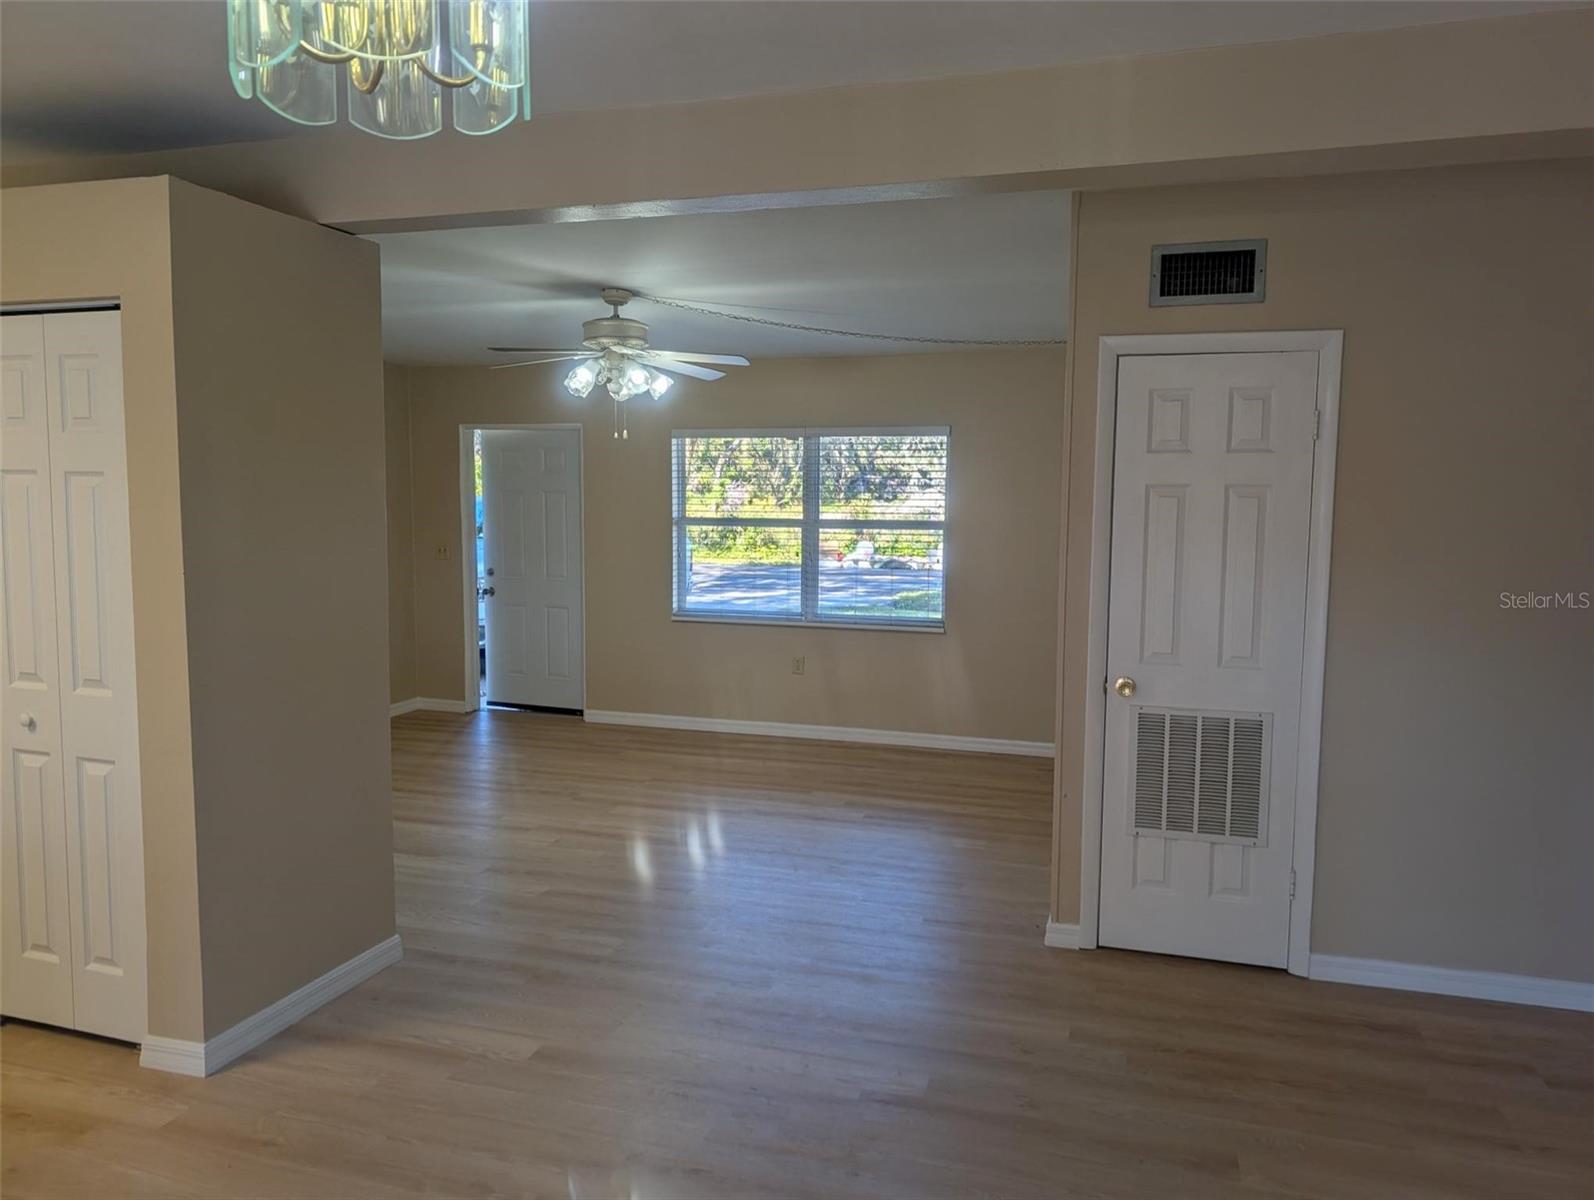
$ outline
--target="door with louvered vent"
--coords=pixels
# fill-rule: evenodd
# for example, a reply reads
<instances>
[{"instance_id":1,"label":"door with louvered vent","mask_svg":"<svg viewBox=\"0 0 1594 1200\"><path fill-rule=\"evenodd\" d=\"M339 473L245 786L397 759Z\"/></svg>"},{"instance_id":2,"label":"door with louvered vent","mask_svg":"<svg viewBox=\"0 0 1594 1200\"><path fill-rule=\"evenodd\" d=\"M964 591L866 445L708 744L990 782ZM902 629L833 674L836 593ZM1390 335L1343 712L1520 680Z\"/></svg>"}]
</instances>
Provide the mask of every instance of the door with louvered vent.
<instances>
[{"instance_id":1,"label":"door with louvered vent","mask_svg":"<svg viewBox=\"0 0 1594 1200\"><path fill-rule=\"evenodd\" d=\"M1279 967L1287 964L1317 371L1315 352L1130 356L1119 359L1113 495L1099 942L1103 945Z\"/></svg>"}]
</instances>

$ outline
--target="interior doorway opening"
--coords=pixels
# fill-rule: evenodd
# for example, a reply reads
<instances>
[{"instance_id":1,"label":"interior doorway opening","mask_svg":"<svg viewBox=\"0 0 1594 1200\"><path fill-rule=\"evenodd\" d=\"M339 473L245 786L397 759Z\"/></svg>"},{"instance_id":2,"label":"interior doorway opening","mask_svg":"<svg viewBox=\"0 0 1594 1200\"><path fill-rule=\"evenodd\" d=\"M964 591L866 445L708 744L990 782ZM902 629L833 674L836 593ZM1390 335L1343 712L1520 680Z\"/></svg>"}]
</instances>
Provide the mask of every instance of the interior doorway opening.
<instances>
[{"instance_id":1,"label":"interior doorway opening","mask_svg":"<svg viewBox=\"0 0 1594 1200\"><path fill-rule=\"evenodd\" d=\"M485 706L581 714L585 707L584 580L582 479L582 431L580 425L487 425L461 427L460 449L464 604L465 693L469 710Z\"/></svg>"}]
</instances>

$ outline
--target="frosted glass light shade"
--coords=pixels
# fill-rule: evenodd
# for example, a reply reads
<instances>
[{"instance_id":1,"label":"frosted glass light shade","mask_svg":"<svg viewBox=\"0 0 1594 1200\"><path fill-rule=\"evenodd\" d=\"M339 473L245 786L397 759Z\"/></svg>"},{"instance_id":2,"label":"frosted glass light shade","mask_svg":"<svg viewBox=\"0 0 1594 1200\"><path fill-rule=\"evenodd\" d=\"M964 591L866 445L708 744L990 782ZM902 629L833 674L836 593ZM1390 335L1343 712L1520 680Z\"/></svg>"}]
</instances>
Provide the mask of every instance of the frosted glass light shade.
<instances>
[{"instance_id":1,"label":"frosted glass light shade","mask_svg":"<svg viewBox=\"0 0 1594 1200\"><path fill-rule=\"evenodd\" d=\"M590 393L597 382L601 365L594 359L579 364L568 373L564 381L564 386L570 394L578 398L584 398Z\"/></svg>"},{"instance_id":2,"label":"frosted glass light shade","mask_svg":"<svg viewBox=\"0 0 1594 1200\"><path fill-rule=\"evenodd\" d=\"M530 116L528 0L225 0L228 16L228 71L233 87L242 99L256 98L286 118L302 124L325 125L338 120L338 92L343 91L351 124L378 136L404 140L429 136L443 128L444 95L448 95L455 129L475 136L495 132Z\"/></svg>"}]
</instances>

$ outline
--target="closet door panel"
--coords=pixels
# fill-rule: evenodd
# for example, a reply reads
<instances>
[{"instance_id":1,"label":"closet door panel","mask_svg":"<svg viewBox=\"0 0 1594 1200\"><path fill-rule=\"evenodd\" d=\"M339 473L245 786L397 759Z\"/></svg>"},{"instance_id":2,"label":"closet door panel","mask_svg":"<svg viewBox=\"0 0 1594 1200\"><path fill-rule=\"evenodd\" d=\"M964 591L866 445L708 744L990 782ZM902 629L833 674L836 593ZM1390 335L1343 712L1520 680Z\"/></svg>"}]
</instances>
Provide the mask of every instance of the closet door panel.
<instances>
[{"instance_id":1,"label":"closet door panel","mask_svg":"<svg viewBox=\"0 0 1594 1200\"><path fill-rule=\"evenodd\" d=\"M68 855L74 1002L77 1029L138 1042L146 1035L144 882L133 647L130 547L119 313L94 312L52 315L45 320L45 340L55 543L56 630L61 679L62 776Z\"/></svg>"},{"instance_id":2,"label":"closet door panel","mask_svg":"<svg viewBox=\"0 0 1594 1200\"><path fill-rule=\"evenodd\" d=\"M0 317L0 680L4 702L0 720L0 942L0 1008L6 1015L66 1026L74 1025L69 871L60 721L56 585L43 316Z\"/></svg>"}]
</instances>

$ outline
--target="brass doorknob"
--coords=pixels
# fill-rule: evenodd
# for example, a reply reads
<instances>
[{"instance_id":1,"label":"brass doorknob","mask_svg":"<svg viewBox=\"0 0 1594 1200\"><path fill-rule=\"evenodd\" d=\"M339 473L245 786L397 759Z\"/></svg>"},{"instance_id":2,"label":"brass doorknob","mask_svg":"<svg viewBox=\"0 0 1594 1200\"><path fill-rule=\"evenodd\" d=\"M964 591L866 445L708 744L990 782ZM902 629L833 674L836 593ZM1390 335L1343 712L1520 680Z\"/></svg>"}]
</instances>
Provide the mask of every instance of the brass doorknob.
<instances>
[{"instance_id":1,"label":"brass doorknob","mask_svg":"<svg viewBox=\"0 0 1594 1200\"><path fill-rule=\"evenodd\" d=\"M1114 689L1121 697L1128 698L1132 697L1136 690L1136 682L1130 677L1118 677L1114 684Z\"/></svg>"}]
</instances>

